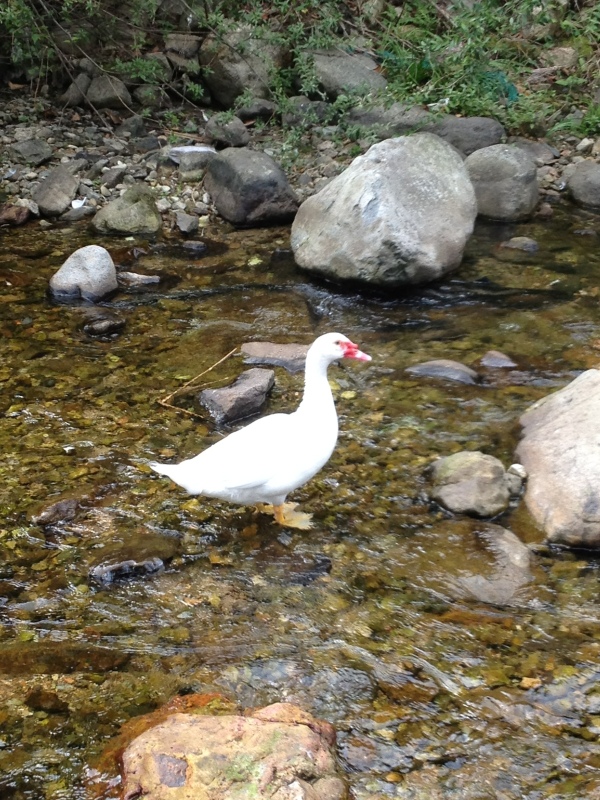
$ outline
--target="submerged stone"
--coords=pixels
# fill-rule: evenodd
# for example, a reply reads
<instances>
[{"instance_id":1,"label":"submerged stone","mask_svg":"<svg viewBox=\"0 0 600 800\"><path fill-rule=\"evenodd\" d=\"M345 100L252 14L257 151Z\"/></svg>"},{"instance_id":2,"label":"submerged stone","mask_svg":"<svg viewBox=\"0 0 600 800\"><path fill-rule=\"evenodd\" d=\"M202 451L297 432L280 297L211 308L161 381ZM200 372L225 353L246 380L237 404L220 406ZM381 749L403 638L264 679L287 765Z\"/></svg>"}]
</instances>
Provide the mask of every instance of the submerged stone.
<instances>
[{"instance_id":1,"label":"submerged stone","mask_svg":"<svg viewBox=\"0 0 600 800\"><path fill-rule=\"evenodd\" d=\"M267 396L274 384L274 371L265 369L256 368L244 371L231 385L218 389L208 389L201 391L200 400L217 422L221 424L241 419L258 414L264 405Z\"/></svg>"},{"instance_id":2,"label":"submerged stone","mask_svg":"<svg viewBox=\"0 0 600 800\"><path fill-rule=\"evenodd\" d=\"M244 358L244 363L251 364L265 364L284 367L289 372L293 374L304 369L308 346L297 344L281 344L269 342L251 342L242 344L241 351Z\"/></svg>"},{"instance_id":3,"label":"submerged stone","mask_svg":"<svg viewBox=\"0 0 600 800\"><path fill-rule=\"evenodd\" d=\"M478 374L473 370L460 362L448 359L436 359L409 367L405 370L410 374L425 377L439 378L466 384L474 384L478 382L479 378Z\"/></svg>"},{"instance_id":4,"label":"submerged stone","mask_svg":"<svg viewBox=\"0 0 600 800\"><path fill-rule=\"evenodd\" d=\"M36 642L3 643L0 653L0 674L16 675L82 672L91 672L102 673L118 669L126 664L129 659L129 654L112 649L77 643L67 640L58 641L43 639Z\"/></svg>"},{"instance_id":5,"label":"submerged stone","mask_svg":"<svg viewBox=\"0 0 600 800\"><path fill-rule=\"evenodd\" d=\"M272 798L287 798L297 800L343 800L348 796L345 784L337 774L334 749L335 732L330 724L316 719L298 707L287 703L278 703L245 715L200 716L182 713L172 715L163 722L143 733L128 746L122 756L124 799L133 800L141 795L151 798L203 798L207 800L232 800L243 797L265 800Z\"/></svg>"}]
</instances>

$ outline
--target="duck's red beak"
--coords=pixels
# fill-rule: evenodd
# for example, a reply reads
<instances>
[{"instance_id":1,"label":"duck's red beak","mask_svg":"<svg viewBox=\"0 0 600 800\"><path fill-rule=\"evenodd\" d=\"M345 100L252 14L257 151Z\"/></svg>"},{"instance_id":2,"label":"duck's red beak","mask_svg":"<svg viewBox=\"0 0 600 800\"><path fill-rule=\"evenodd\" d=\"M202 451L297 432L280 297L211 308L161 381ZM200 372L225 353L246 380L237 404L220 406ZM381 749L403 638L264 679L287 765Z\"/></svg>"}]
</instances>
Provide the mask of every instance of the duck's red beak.
<instances>
[{"instance_id":1,"label":"duck's red beak","mask_svg":"<svg viewBox=\"0 0 600 800\"><path fill-rule=\"evenodd\" d=\"M358 359L356 360L368 361L372 360L371 356L363 352L359 349L357 345L350 341L346 342L342 342L343 354L345 358Z\"/></svg>"}]
</instances>

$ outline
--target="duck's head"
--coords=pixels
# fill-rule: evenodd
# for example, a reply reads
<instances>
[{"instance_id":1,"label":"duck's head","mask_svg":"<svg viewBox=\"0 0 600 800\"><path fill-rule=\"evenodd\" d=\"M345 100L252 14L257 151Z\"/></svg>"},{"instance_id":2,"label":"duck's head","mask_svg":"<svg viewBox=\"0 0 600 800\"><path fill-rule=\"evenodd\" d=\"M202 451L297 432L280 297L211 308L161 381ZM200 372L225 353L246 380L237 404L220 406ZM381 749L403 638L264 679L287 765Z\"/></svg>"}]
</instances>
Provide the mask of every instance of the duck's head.
<instances>
[{"instance_id":1,"label":"duck's head","mask_svg":"<svg viewBox=\"0 0 600 800\"><path fill-rule=\"evenodd\" d=\"M370 361L372 357L361 351L358 346L347 337L339 333L328 333L317 338L309 350L314 351L324 358L331 362L338 359L347 358L365 361Z\"/></svg>"}]
</instances>

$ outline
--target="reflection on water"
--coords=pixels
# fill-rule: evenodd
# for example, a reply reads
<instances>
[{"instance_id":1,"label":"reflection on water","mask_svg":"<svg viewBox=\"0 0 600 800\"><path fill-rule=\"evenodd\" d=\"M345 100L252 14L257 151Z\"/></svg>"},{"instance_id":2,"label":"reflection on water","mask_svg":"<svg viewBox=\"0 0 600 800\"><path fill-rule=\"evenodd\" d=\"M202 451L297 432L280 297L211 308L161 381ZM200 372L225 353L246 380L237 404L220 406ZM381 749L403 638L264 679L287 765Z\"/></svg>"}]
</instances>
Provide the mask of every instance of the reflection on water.
<instances>
[{"instance_id":1,"label":"reflection on water","mask_svg":"<svg viewBox=\"0 0 600 800\"><path fill-rule=\"evenodd\" d=\"M503 607L472 601L453 591L476 576L494 577L495 557L482 543L479 522L450 518L426 501L427 467L435 457L467 448L483 450L511 463L520 414L529 404L598 363L600 343L598 217L569 210L544 223L480 227L469 246L463 267L443 283L397 296L334 289L297 272L289 258L287 229L234 232L211 228L205 254L170 242L102 240L123 270L162 276L162 283L129 287L93 310L94 318L117 316L127 323L119 334L94 337L83 331L92 311L83 304L57 305L45 296L48 279L72 250L90 242L85 228L3 230L0 242L0 325L1 339L0 584L0 789L9 800L55 800L87 796L82 780L122 723L182 693L216 688L245 706L293 699L338 726L340 754L356 798L403 797L581 797L599 791L600 690L598 680L597 563L582 554L534 555L530 581ZM246 340L308 341L328 330L341 330L374 356L370 365L343 364L330 370L342 426L339 447L323 472L294 496L318 523L311 533L277 530L270 518L208 500L192 499L149 473L147 459L192 456L220 436L191 394L180 402L193 415L176 413L156 403ZM404 368L434 358L453 358L477 369L482 382L472 386L411 377ZM279 369L268 410L291 410L299 400L302 380ZM521 507L498 521L532 544L541 540ZM517 234L538 239L539 253L499 255L496 243ZM206 375L204 385L217 386L236 378L244 365L235 355ZM502 351L518 365L514 370L483 368L479 359L490 349ZM150 575L120 578L131 560ZM117 582L101 581L97 569L109 566Z\"/></svg>"}]
</instances>

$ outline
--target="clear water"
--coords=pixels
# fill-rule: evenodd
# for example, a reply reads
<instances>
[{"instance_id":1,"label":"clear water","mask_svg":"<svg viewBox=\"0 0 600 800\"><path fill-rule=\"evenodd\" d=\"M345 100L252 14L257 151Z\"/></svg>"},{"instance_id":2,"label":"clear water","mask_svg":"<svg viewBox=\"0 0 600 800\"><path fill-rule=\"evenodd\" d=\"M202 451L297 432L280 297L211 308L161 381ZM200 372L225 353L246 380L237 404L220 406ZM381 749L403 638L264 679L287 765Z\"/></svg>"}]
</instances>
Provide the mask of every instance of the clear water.
<instances>
[{"instance_id":1,"label":"clear water","mask_svg":"<svg viewBox=\"0 0 600 800\"><path fill-rule=\"evenodd\" d=\"M479 226L460 270L442 283L402 295L366 294L319 284L296 270L288 254L288 229L235 232L217 227L206 230L209 253L197 258L177 242L101 240L124 270L164 276L161 285L123 291L99 306L56 304L46 294L49 277L75 248L91 242L85 227L3 229L0 240L0 445L0 795L12 800L118 797L114 762L105 754L124 723L179 694L217 690L243 707L292 700L336 724L340 759L357 800L392 797L489 798L578 798L600 792L600 684L597 562L592 554L540 553L534 559L532 581L504 608L462 599L452 589L460 576L494 573L494 558L477 536L481 523L444 514L427 500L427 467L438 455L478 448L511 464L520 413L536 400L598 363L600 355L600 217L567 209L549 221L511 226ZM370 364L346 364L330 368L341 424L339 447L323 472L293 497L317 522L313 532L280 531L268 517L208 500L193 499L147 470L148 459L192 456L220 436L191 393L175 399L187 414L157 403L247 340L308 342L330 329L344 332L374 357ZM410 376L404 368L431 358L452 358L477 368L483 381L473 386ZM88 577L94 566L156 556L167 564L163 573L102 585ZM279 369L268 410L293 409L301 395L301 378ZM496 242L517 234L535 237L541 245L536 256L497 257ZM82 326L97 313L122 316L127 326L116 337L88 337ZM76 516L42 527L31 518L61 499L78 501ZM520 507L498 520L531 544L543 540ZM232 356L199 380L201 386L228 383L244 369L240 356ZM488 349L500 350L517 362L517 370L483 369L478 362Z\"/></svg>"}]
</instances>

